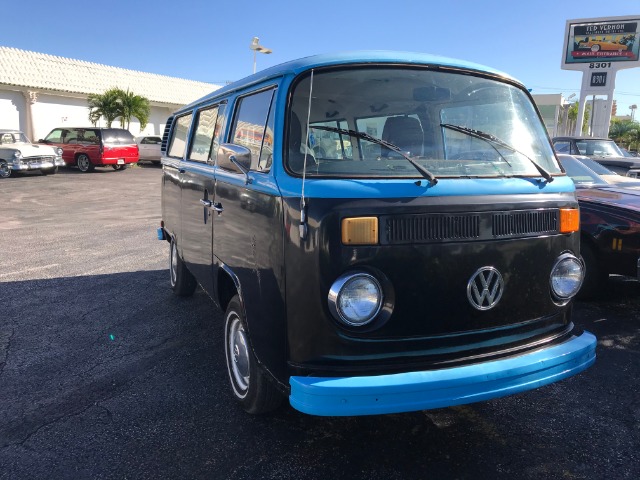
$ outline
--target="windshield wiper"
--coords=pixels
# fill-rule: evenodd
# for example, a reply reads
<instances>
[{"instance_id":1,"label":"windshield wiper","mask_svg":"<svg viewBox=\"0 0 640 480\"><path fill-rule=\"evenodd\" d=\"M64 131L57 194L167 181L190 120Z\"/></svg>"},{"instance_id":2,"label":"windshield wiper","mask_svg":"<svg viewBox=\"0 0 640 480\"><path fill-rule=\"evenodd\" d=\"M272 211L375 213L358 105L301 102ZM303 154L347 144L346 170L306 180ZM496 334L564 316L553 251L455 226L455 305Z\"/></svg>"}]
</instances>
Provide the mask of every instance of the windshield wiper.
<instances>
[{"instance_id":1,"label":"windshield wiper","mask_svg":"<svg viewBox=\"0 0 640 480\"><path fill-rule=\"evenodd\" d=\"M490 144L499 155L504 159L507 164L511 165L501 153L497 149L494 145L495 144L521 155L528 159L545 179L550 183L554 180L549 172L527 155L491 134L478 130L458 125L443 123L439 126L446 128L469 135L469 136L483 140Z\"/></svg>"},{"instance_id":2,"label":"windshield wiper","mask_svg":"<svg viewBox=\"0 0 640 480\"><path fill-rule=\"evenodd\" d=\"M410 163L425 178L429 181L432 186L438 183L438 181L434 174L418 163L402 151L398 146L386 141L372 136L366 133L355 130L324 126L310 126L310 128L334 132L359 138L382 146L399 154Z\"/></svg>"}]
</instances>

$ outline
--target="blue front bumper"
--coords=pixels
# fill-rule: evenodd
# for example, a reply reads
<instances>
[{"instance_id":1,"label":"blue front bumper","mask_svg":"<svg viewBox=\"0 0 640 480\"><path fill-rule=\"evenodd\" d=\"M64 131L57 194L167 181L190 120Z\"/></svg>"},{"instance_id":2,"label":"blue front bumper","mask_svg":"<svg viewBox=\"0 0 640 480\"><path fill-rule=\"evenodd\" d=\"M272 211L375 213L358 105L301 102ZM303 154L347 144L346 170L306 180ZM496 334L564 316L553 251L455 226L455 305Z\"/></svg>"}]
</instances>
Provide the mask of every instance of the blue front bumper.
<instances>
[{"instance_id":1,"label":"blue front bumper","mask_svg":"<svg viewBox=\"0 0 640 480\"><path fill-rule=\"evenodd\" d=\"M596 337L585 330L580 336L572 338L561 344L519 356L461 367L386 375L358 377L290 377L291 393L289 398L292 406L303 413L326 416L350 416L395 413L437 408L477 402L530 390L574 375L590 367L595 361Z\"/></svg>"}]
</instances>

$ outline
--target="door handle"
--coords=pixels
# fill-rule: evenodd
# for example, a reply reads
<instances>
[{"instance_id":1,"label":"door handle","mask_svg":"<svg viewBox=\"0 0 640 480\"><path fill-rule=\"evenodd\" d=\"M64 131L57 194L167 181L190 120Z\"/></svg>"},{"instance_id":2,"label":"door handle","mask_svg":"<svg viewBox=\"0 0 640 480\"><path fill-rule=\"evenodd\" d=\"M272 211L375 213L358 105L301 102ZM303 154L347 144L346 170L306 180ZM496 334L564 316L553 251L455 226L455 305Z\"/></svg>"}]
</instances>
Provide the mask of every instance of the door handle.
<instances>
[{"instance_id":1,"label":"door handle","mask_svg":"<svg viewBox=\"0 0 640 480\"><path fill-rule=\"evenodd\" d=\"M218 203L213 203L211 207L213 210L219 213L221 213L223 212L223 208L221 203L217 202Z\"/></svg>"},{"instance_id":2,"label":"door handle","mask_svg":"<svg viewBox=\"0 0 640 480\"><path fill-rule=\"evenodd\" d=\"M199 202L204 206L210 208L212 207L212 202L209 200L204 199L200 199Z\"/></svg>"}]
</instances>

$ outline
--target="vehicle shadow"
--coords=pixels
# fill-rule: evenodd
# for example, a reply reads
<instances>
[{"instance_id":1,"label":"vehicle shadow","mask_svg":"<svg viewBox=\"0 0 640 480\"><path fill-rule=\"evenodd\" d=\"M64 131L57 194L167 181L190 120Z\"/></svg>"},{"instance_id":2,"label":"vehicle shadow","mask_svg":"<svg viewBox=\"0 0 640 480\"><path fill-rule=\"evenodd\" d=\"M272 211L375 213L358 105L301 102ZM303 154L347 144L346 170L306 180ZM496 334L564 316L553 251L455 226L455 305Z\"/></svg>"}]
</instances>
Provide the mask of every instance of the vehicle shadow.
<instances>
[{"instance_id":1,"label":"vehicle shadow","mask_svg":"<svg viewBox=\"0 0 640 480\"><path fill-rule=\"evenodd\" d=\"M0 463L7 465L9 478L82 476L127 477L371 479L376 478L562 478L568 472L576 478L605 477L616 472L619 479L636 466L638 438L633 432L633 403L640 388L637 340L623 348L602 346L596 366L579 376L524 394L465 406L402 414L366 417L314 417L299 413L284 403L276 412L261 416L248 415L233 401L227 376L222 337L223 314L200 289L190 299L175 297L169 289L166 270L0 283L0 298L6 299L0 330L0 440ZM614 335L628 326L623 307L638 309L636 285L616 286L613 301L576 304L577 323L600 329L600 336ZM608 321L596 322L608 310Z\"/></svg>"}]
</instances>

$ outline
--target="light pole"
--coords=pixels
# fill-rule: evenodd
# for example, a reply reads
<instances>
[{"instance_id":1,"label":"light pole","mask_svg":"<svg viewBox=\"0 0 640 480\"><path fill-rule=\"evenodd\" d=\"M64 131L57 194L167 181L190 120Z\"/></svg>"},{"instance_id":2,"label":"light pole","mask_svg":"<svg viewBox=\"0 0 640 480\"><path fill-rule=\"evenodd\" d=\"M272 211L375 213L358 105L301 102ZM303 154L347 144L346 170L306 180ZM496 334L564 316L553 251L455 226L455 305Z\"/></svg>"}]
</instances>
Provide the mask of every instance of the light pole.
<instances>
[{"instance_id":1,"label":"light pole","mask_svg":"<svg viewBox=\"0 0 640 480\"><path fill-rule=\"evenodd\" d=\"M635 110L637 109L637 105L634 104L629 107L631 111L631 120L633 123L635 115Z\"/></svg>"},{"instance_id":2,"label":"light pole","mask_svg":"<svg viewBox=\"0 0 640 480\"><path fill-rule=\"evenodd\" d=\"M259 37L254 37L250 45L250 49L254 51L253 60L253 73L256 73L256 59L257 53L270 54L272 53L272 50L263 46L259 44Z\"/></svg>"}]
</instances>

